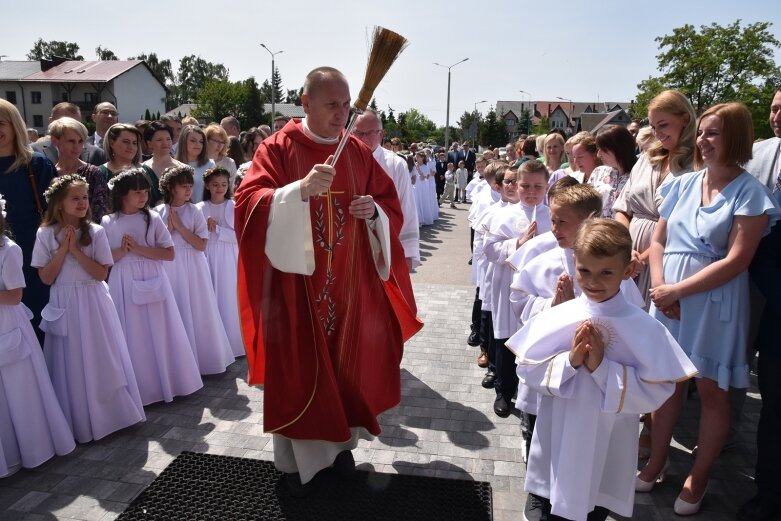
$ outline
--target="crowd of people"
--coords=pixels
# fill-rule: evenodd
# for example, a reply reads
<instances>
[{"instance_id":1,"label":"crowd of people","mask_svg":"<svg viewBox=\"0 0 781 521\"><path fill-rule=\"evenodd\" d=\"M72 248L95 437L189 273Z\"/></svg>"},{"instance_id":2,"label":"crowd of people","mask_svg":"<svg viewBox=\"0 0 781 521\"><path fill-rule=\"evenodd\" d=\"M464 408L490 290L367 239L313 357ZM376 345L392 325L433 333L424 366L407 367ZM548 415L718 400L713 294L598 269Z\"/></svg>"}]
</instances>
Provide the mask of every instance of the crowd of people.
<instances>
[{"instance_id":1,"label":"crowd of people","mask_svg":"<svg viewBox=\"0 0 781 521\"><path fill-rule=\"evenodd\" d=\"M76 106L66 102L53 107L48 134L31 145L21 117L14 105L0 99L0 176L1 236L0 343L0 477L11 475L23 467L35 467L54 456L70 453L77 443L87 443L145 420L144 406L193 393L203 386L202 375L220 374L245 353L237 305L238 243L234 229L233 190L238 178L235 161L223 153L230 139L221 125L182 125L174 119L132 124L116 123L116 109L110 104L98 104L93 115L97 131L89 137Z\"/></svg>"},{"instance_id":2,"label":"crowd of people","mask_svg":"<svg viewBox=\"0 0 781 521\"><path fill-rule=\"evenodd\" d=\"M203 385L201 375L220 374L239 356L249 355L250 383L263 383L268 345L283 343L299 318L300 299L310 298L324 335L296 339L295 350L315 345L326 359L342 327L358 346L387 315L397 317L383 337L397 349L418 327L408 274L419 262L419 228L437 222L440 205L469 203L472 277L476 287L469 344L480 347L477 364L487 369L482 385L495 391L494 413L506 418L514 405L521 411L529 496L525 519L605 519L610 511L630 517L636 492L649 493L665 475L670 442L686 390L695 382L700 401L700 430L695 460L673 508L680 515L696 514L707 492L710 472L739 416L754 348L759 347L760 390L764 400L758 435L757 496L741 509L745 519L760 520L781 512L775 463L781 461L774 434L780 424L777 345L779 233L781 89L776 91L769 119L776 138L754 143L751 115L741 103L716 104L698 117L686 97L677 91L663 91L649 104L648 125L608 126L597 131L524 136L503 151L475 151L467 141L440 152L426 143L412 144L402 158L399 139L384 139L379 115L369 110L359 117L347 150L350 177L336 176L331 154L346 123L349 91L341 72L325 67L311 72L304 88L307 119L241 130L235 117L203 126L191 118L163 117L158 121L118 122L116 106L100 102L91 115L96 131L89 136L77 106L66 102L53 106L46 137L30 136L15 106L0 99L0 274L0 397L0 478L144 420L144 406L194 392ZM266 429L290 441L274 456L293 493L304 495L307 481L329 464L355 467L349 452L360 435L349 421L331 423L324 438L321 413L335 407L332 399L310 418L293 410L265 411L279 429ZM376 414L398 403L398 377L391 386L367 391L366 403L353 403L335 387L321 390L363 420L364 431L377 434ZM310 398L283 378L266 381L266 399L307 405ZM352 299L374 303L362 311L366 320L348 327L335 318ZM285 305L258 311L260 286L268 288ZM347 300L334 297L344 276L362 280ZM348 261L333 253L348 242L366 250ZM336 361L333 376L347 386L356 375L341 373ZM645 455L637 437L639 415L644 415ZM334 441L332 448L310 452L317 439ZM748 331L752 313L761 317L758 333ZM750 297L749 266L758 291ZM397 372L398 359L382 362ZM646 458L635 476L638 455Z\"/></svg>"},{"instance_id":3,"label":"crowd of people","mask_svg":"<svg viewBox=\"0 0 781 521\"><path fill-rule=\"evenodd\" d=\"M499 159L490 150L477 157L474 183L469 188L473 280L477 287L468 344L481 347L477 364L488 369L481 384L495 390L494 413L506 418L513 404L521 411L528 498L524 513L527 520L548 519L604 520L610 511L631 517L636 492L648 493L664 478L672 435L687 389L695 386L700 402L700 428L693 463L673 507L677 515L697 514L707 493L711 469L738 423L756 348L763 405L758 434L757 495L740 508L741 520L770 520L781 511L776 463L781 455L772 437L781 417L778 384L771 381L778 366L778 300L781 181L779 146L781 135L781 87L774 98L769 119L776 138L754 142L752 117L741 103L719 103L697 116L686 96L670 89L656 96L649 105L648 125L608 126L593 134L523 136ZM638 419L644 417L645 452L640 447ZM752 315L759 320L758 332L749 332ZM749 267L757 292L750 297Z\"/></svg>"}]
</instances>

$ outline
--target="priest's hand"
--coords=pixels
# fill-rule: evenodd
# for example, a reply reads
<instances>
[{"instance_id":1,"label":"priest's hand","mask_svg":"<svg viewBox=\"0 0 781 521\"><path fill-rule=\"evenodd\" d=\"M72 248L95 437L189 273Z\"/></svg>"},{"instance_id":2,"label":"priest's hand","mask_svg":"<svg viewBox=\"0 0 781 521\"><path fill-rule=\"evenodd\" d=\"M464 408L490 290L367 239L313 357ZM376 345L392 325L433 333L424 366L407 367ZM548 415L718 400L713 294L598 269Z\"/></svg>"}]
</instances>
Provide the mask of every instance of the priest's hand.
<instances>
[{"instance_id":1,"label":"priest's hand","mask_svg":"<svg viewBox=\"0 0 781 521\"><path fill-rule=\"evenodd\" d=\"M377 210L372 196L365 195L363 196L355 196L352 201L348 209L350 215L358 219L370 219L375 217L375 213Z\"/></svg>"},{"instance_id":2,"label":"priest's hand","mask_svg":"<svg viewBox=\"0 0 781 521\"><path fill-rule=\"evenodd\" d=\"M569 356L570 365L574 368L579 368L585 362L588 355L587 343L589 323L585 321L580 323L576 329L575 336L572 343L572 347Z\"/></svg>"},{"instance_id":3,"label":"priest's hand","mask_svg":"<svg viewBox=\"0 0 781 521\"><path fill-rule=\"evenodd\" d=\"M328 191L333 182L335 174L335 170L331 163L333 160L333 155L330 155L324 164L315 164L310 171L300 183L300 189L302 201L306 201L311 197Z\"/></svg>"}]
</instances>

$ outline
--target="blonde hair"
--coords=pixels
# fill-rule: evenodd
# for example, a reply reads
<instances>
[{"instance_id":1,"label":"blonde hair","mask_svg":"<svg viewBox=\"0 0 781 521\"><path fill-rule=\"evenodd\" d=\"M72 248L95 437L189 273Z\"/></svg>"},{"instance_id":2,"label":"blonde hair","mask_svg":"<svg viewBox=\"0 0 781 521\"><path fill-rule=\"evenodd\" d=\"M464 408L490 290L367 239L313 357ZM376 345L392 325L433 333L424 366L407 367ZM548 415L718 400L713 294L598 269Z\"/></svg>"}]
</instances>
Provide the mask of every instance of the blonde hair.
<instances>
[{"instance_id":1,"label":"blonde hair","mask_svg":"<svg viewBox=\"0 0 781 521\"><path fill-rule=\"evenodd\" d=\"M80 122L70 117L62 117L50 123L47 131L50 136L58 139L62 138L66 130L70 130L76 133L81 139L86 141L88 134L87 127Z\"/></svg>"},{"instance_id":2,"label":"blonde hair","mask_svg":"<svg viewBox=\"0 0 781 521\"><path fill-rule=\"evenodd\" d=\"M207 126L204 130L205 135L207 141L212 138L216 136L220 138L224 141L224 146L218 154L218 159L221 159L227 156L228 151L229 139L227 133L223 127L214 123ZM208 142L206 145L208 146Z\"/></svg>"},{"instance_id":3,"label":"blonde hair","mask_svg":"<svg viewBox=\"0 0 781 521\"><path fill-rule=\"evenodd\" d=\"M567 158L564 149L565 140L561 135L555 132L551 132L545 136L544 141L542 152L542 156L547 163L547 157L545 151L548 144L554 141L558 141L562 147L562 151L558 166L555 167L558 169L562 163L566 162Z\"/></svg>"},{"instance_id":4,"label":"blonde hair","mask_svg":"<svg viewBox=\"0 0 781 521\"><path fill-rule=\"evenodd\" d=\"M631 262L632 250L632 240L628 228L614 220L601 218L592 218L584 221L578 228L573 247L575 256L582 254L600 258L612 257L620 254L625 266Z\"/></svg>"},{"instance_id":5,"label":"blonde hair","mask_svg":"<svg viewBox=\"0 0 781 521\"><path fill-rule=\"evenodd\" d=\"M28 144L27 128L20 114L15 106L6 100L0 98L0 119L7 119L13 128L14 140L14 147L13 154L15 158L14 162L9 166L8 171L12 171L31 162L33 150Z\"/></svg>"},{"instance_id":6,"label":"blonde hair","mask_svg":"<svg viewBox=\"0 0 781 521\"><path fill-rule=\"evenodd\" d=\"M684 127L679 138L677 150L671 154L658 140L650 145L646 153L650 162L654 167L659 165L669 156L669 168L671 172L681 172L690 168L694 154L696 131L696 114L688 98L676 90L666 90L654 97L648 106L648 112L655 110L680 117L684 116L688 118L688 122Z\"/></svg>"},{"instance_id":7,"label":"blonde hair","mask_svg":"<svg viewBox=\"0 0 781 521\"><path fill-rule=\"evenodd\" d=\"M645 152L653 141L656 139L653 130L650 126L646 126L639 129L638 133L635 139L639 148L641 152Z\"/></svg>"},{"instance_id":8,"label":"blonde hair","mask_svg":"<svg viewBox=\"0 0 781 521\"><path fill-rule=\"evenodd\" d=\"M561 206L571 207L576 213L580 217L584 219L600 215L602 210L602 197L591 185L580 183L575 185L556 190L549 198L551 205L555 204Z\"/></svg>"},{"instance_id":9,"label":"blonde hair","mask_svg":"<svg viewBox=\"0 0 781 521\"><path fill-rule=\"evenodd\" d=\"M716 116L721 122L721 130L720 134L723 145L723 149L718 159L726 163L731 163L744 166L752 157L753 133L753 123L751 114L744 104L736 102L731 102L716 105L709 108L700 116L698 123L698 129L703 119L709 116ZM695 168L699 169L703 167L704 163L700 149L696 146L694 160Z\"/></svg>"}]
</instances>

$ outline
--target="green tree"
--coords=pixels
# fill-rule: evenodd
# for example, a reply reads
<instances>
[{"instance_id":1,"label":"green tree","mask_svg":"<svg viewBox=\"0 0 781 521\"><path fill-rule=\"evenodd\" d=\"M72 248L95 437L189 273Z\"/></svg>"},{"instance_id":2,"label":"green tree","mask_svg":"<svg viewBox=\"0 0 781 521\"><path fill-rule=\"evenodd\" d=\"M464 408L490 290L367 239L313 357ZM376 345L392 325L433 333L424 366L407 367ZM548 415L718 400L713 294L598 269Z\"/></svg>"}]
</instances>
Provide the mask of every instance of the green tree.
<instances>
[{"instance_id":1,"label":"green tree","mask_svg":"<svg viewBox=\"0 0 781 521\"><path fill-rule=\"evenodd\" d=\"M774 52L781 44L769 30L771 22L758 22L741 27L741 19L724 27L715 23L700 26L699 30L689 24L673 29L672 34L656 37L660 52L657 57L660 76L650 77L638 84L638 93L633 113L633 117L646 117L648 104L655 94L664 89L677 89L687 96L698 113L717 103L729 101L739 101L749 105L755 101L758 91L768 80L779 76L779 68L774 60Z\"/></svg>"},{"instance_id":2,"label":"green tree","mask_svg":"<svg viewBox=\"0 0 781 521\"><path fill-rule=\"evenodd\" d=\"M260 125L264 118L264 110L262 97L260 89L254 76L244 80L244 101L243 118L239 118L242 128L248 128Z\"/></svg>"},{"instance_id":3,"label":"green tree","mask_svg":"<svg viewBox=\"0 0 781 521\"><path fill-rule=\"evenodd\" d=\"M196 95L201 88L205 86L207 82L214 81L228 81L228 69L221 64L208 62L199 56L189 55L184 57L180 60L177 78L177 83L176 96L178 104L185 103L194 102Z\"/></svg>"},{"instance_id":4,"label":"green tree","mask_svg":"<svg viewBox=\"0 0 781 521\"><path fill-rule=\"evenodd\" d=\"M281 86L282 85L281 76L277 67L275 67L272 78L274 85L274 99L276 103L281 103L285 96ZM270 80L265 80L260 89L264 103L271 103L271 97L272 89Z\"/></svg>"},{"instance_id":5,"label":"green tree","mask_svg":"<svg viewBox=\"0 0 781 521\"><path fill-rule=\"evenodd\" d=\"M233 115L241 119L243 115L246 89L242 83L235 83L225 80L208 80L197 92L194 100L197 106L193 109L193 114L196 118L210 121L218 121L229 115Z\"/></svg>"},{"instance_id":6,"label":"green tree","mask_svg":"<svg viewBox=\"0 0 781 521\"><path fill-rule=\"evenodd\" d=\"M507 129L503 121L499 119L496 112L492 106L485 118L486 122L481 135L480 136L480 143L485 146L494 146L492 147L504 146L509 140Z\"/></svg>"},{"instance_id":7,"label":"green tree","mask_svg":"<svg viewBox=\"0 0 781 521\"><path fill-rule=\"evenodd\" d=\"M301 107L302 102L301 101L301 97L303 93L303 86L297 91L293 89L290 89L285 92L287 92L286 96L285 103L290 103Z\"/></svg>"},{"instance_id":8,"label":"green tree","mask_svg":"<svg viewBox=\"0 0 781 521\"><path fill-rule=\"evenodd\" d=\"M28 60L35 61L43 59L51 59L55 57L61 57L70 60L84 60L83 56L79 55L79 45L73 42L57 41L58 40L44 41L41 37L34 43L33 47L27 55Z\"/></svg>"},{"instance_id":9,"label":"green tree","mask_svg":"<svg viewBox=\"0 0 781 521\"><path fill-rule=\"evenodd\" d=\"M98 60L105 61L114 61L118 60L117 55L112 51L99 45L95 50L96 55Z\"/></svg>"},{"instance_id":10,"label":"green tree","mask_svg":"<svg viewBox=\"0 0 781 521\"><path fill-rule=\"evenodd\" d=\"M542 116L537 124L533 126L533 133L538 135L543 134L547 134L550 130L550 124L548 116Z\"/></svg>"},{"instance_id":11,"label":"green tree","mask_svg":"<svg viewBox=\"0 0 781 521\"><path fill-rule=\"evenodd\" d=\"M152 116L148 108L145 111L145 113L143 119L150 121L152 120Z\"/></svg>"},{"instance_id":12,"label":"green tree","mask_svg":"<svg viewBox=\"0 0 781 521\"><path fill-rule=\"evenodd\" d=\"M518 125L519 131L522 133L527 134L531 133L532 127L532 120L529 110L524 109L521 114L520 121L519 119Z\"/></svg>"}]
</instances>

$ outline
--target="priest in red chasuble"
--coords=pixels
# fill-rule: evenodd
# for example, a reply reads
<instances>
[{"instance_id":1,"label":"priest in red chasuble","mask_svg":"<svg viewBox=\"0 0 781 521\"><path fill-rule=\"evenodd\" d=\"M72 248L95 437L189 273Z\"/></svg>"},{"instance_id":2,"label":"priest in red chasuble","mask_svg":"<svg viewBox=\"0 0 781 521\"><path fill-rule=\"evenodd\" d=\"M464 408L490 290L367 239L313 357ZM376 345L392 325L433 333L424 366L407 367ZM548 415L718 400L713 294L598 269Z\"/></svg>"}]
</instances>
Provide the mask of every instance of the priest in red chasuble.
<instances>
[{"instance_id":1,"label":"priest in red chasuble","mask_svg":"<svg viewBox=\"0 0 781 521\"><path fill-rule=\"evenodd\" d=\"M404 220L393 182L374 159L368 147L351 136L336 163L330 164L350 113L350 94L346 78L336 69L323 66L307 74L301 100L307 118L291 122L261 144L236 195L235 223L239 244L239 306L249 369L249 384L264 384L264 431L273 433L275 464L291 483L307 484L318 471L335 463L354 465L351 452L359 438L379 434L378 415L400 403L400 365L404 342L423 326L416 318L416 307L403 250L398 238Z\"/></svg>"}]
</instances>

